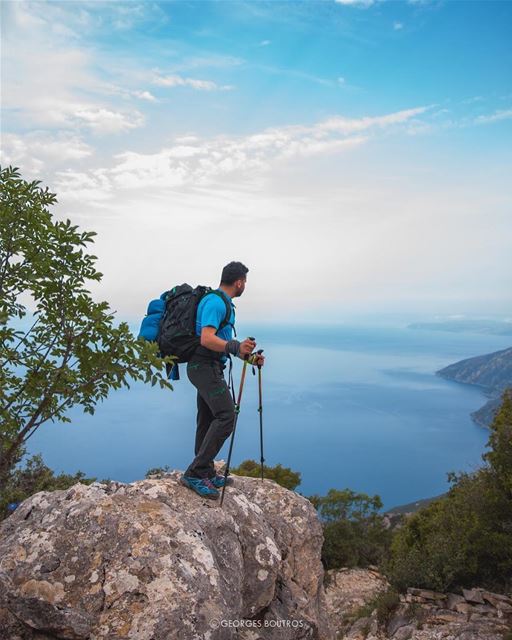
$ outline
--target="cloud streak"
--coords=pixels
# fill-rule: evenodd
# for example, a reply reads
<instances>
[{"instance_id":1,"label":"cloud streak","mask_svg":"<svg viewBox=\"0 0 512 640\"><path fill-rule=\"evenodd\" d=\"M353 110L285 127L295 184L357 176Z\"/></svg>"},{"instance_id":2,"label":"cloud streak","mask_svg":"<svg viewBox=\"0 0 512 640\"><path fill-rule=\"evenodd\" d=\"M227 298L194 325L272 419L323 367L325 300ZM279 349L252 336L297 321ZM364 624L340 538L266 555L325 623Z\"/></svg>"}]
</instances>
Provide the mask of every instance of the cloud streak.
<instances>
[{"instance_id":1,"label":"cloud streak","mask_svg":"<svg viewBox=\"0 0 512 640\"><path fill-rule=\"evenodd\" d=\"M365 8L367 8L371 6L375 3L375 0L335 0L336 3L341 5L350 6L355 6Z\"/></svg>"},{"instance_id":2,"label":"cloud streak","mask_svg":"<svg viewBox=\"0 0 512 640\"><path fill-rule=\"evenodd\" d=\"M5 25L3 43L3 107L5 111L4 123L11 129L26 128L67 130L78 135L88 132L98 136L122 134L144 126L146 119L142 105L156 105L160 99L143 84L149 83L161 89L183 87L206 92L231 90L231 86L218 84L208 79L184 76L176 73L164 76L156 70L145 69L132 59L120 61L115 56L82 43L86 33L100 33L105 27L104 21L111 18L116 29L126 30L160 13L161 9L148 3L115 4L100 1L93 3L72 3L74 8L71 12L65 2L24 2L8 3L2 8ZM213 66L240 63L237 59L213 55L210 60L195 58L189 64Z\"/></svg>"},{"instance_id":3,"label":"cloud streak","mask_svg":"<svg viewBox=\"0 0 512 640\"><path fill-rule=\"evenodd\" d=\"M487 124L512 119L512 109L508 109L504 110L498 110L493 113L481 115L475 118L474 121L475 124Z\"/></svg>"},{"instance_id":4,"label":"cloud streak","mask_svg":"<svg viewBox=\"0 0 512 640\"><path fill-rule=\"evenodd\" d=\"M99 135L123 133L143 125L145 120L141 112L125 105L112 103L112 94L121 96L132 95L130 91L116 87L98 77L94 70L96 58L90 50L70 41L69 33L64 37L52 38L51 18L64 10L62 5L48 6L48 14L43 13L38 3L8 3L8 21L11 25L4 39L3 105L9 123L26 128L28 122L32 128L66 129L78 133L84 129ZM142 91L133 93L138 99L149 100L153 97L147 92ZM43 69L52 71L42 74ZM27 41L31 43L30 47L25 46Z\"/></svg>"},{"instance_id":5,"label":"cloud streak","mask_svg":"<svg viewBox=\"0 0 512 640\"><path fill-rule=\"evenodd\" d=\"M17 166L23 166L25 170L36 175L40 175L46 167L71 163L89 158L94 154L93 149L79 137L73 134L63 133L56 135L50 135L46 133L35 131L22 136L6 133L2 137L2 148L0 152L1 161L3 165L11 164Z\"/></svg>"},{"instance_id":6,"label":"cloud streak","mask_svg":"<svg viewBox=\"0 0 512 640\"><path fill-rule=\"evenodd\" d=\"M58 171L56 187L66 198L79 199L86 197L89 189L93 199L106 199L118 189L127 190L155 188L172 190L193 186L205 188L209 186L214 187L231 176L250 181L256 176L270 171L276 164L349 151L366 143L373 137L384 131L389 132L410 122L430 108L424 106L374 117L353 118L333 117L308 126L303 125L269 128L257 133L245 136L215 136L209 139L190 136L176 139L172 145L166 146L154 153L142 153L134 151L125 151L114 156L114 166L95 169L85 173L72 170Z\"/></svg>"},{"instance_id":7,"label":"cloud streak","mask_svg":"<svg viewBox=\"0 0 512 640\"><path fill-rule=\"evenodd\" d=\"M189 87L195 90L204 91L215 91L219 90L223 91L232 89L232 87L228 85L221 86L212 81L192 78L186 78L179 75L173 75L163 76L155 72L155 73L152 79L152 84L163 87L171 88L180 87Z\"/></svg>"}]
</instances>

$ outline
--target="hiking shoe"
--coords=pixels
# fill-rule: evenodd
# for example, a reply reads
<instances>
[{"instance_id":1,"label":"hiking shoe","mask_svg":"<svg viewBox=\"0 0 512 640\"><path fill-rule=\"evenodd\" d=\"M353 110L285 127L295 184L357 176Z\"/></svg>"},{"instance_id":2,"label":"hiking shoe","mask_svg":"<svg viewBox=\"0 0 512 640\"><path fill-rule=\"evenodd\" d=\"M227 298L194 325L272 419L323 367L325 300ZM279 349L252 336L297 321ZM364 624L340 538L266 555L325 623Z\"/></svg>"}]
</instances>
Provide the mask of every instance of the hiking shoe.
<instances>
[{"instance_id":1,"label":"hiking shoe","mask_svg":"<svg viewBox=\"0 0 512 640\"><path fill-rule=\"evenodd\" d=\"M189 476L182 475L180 479L180 483L196 492L196 493L202 497L212 499L217 499L219 496L219 492L213 484L207 477L203 479Z\"/></svg>"},{"instance_id":2,"label":"hiking shoe","mask_svg":"<svg viewBox=\"0 0 512 640\"><path fill-rule=\"evenodd\" d=\"M234 482L232 476L228 475L226 481L227 482L224 482L224 475L216 474L214 477L210 478L212 485L218 489L223 487L225 483L226 484L226 486L230 486L234 484Z\"/></svg>"}]
</instances>

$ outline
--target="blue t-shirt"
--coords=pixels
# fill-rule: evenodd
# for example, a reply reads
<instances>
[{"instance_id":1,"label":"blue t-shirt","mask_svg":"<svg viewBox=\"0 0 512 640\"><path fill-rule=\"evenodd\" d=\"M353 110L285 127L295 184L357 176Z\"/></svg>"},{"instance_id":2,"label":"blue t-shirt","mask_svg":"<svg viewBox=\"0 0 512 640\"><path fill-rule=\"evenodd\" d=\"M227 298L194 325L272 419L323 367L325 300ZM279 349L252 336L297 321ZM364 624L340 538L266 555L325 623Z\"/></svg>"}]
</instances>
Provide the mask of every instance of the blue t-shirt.
<instances>
[{"instance_id":1,"label":"blue t-shirt","mask_svg":"<svg viewBox=\"0 0 512 640\"><path fill-rule=\"evenodd\" d=\"M226 300L230 303L231 307L230 324L226 325L219 331L219 327L225 318L226 314L226 303L217 295L212 293L205 295L198 305L196 320L196 334L200 337L202 328L208 326L212 326L217 330L216 335L220 338L226 340L231 340L233 336L233 332L232 327L235 322L235 306L229 296L221 289L217 289ZM224 354L220 360L225 363L228 358Z\"/></svg>"}]
</instances>

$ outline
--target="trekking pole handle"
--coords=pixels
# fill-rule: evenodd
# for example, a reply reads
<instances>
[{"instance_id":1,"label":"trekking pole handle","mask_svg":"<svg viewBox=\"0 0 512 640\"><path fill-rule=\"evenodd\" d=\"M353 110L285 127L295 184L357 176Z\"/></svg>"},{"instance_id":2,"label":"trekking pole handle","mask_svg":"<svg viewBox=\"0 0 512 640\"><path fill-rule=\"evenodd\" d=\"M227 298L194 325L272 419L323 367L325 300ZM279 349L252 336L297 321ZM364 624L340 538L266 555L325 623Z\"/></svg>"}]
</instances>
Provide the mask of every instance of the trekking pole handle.
<instances>
[{"instance_id":1,"label":"trekking pole handle","mask_svg":"<svg viewBox=\"0 0 512 640\"><path fill-rule=\"evenodd\" d=\"M251 363L252 367L252 372L254 376L255 374L255 372L254 365L255 367L254 358ZM260 355L263 353L263 349L261 349L257 351L256 350L255 354ZM257 366L260 371L261 368L261 364L257 364L256 366ZM254 352L253 354L247 357L250 358L254 356Z\"/></svg>"},{"instance_id":2,"label":"trekking pole handle","mask_svg":"<svg viewBox=\"0 0 512 640\"><path fill-rule=\"evenodd\" d=\"M250 336L249 335L247 339L250 340L255 341L255 337ZM247 361L249 357L250 354L249 354L245 356L244 355L244 360Z\"/></svg>"}]
</instances>

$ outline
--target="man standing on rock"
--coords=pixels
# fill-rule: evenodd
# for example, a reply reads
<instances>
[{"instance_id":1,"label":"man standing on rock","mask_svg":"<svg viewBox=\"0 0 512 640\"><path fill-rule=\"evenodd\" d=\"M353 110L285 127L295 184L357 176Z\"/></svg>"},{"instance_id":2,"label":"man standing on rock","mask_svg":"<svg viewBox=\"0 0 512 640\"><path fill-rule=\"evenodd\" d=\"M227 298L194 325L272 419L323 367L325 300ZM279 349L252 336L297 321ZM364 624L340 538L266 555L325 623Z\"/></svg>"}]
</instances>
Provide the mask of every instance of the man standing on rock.
<instances>
[{"instance_id":1,"label":"man standing on rock","mask_svg":"<svg viewBox=\"0 0 512 640\"><path fill-rule=\"evenodd\" d=\"M211 293L203 297L198 306L196 320L196 333L200 338L201 344L187 364L187 376L197 390L197 426L195 444L195 457L181 478L181 483L193 490L201 496L213 499L220 497L218 489L224 486L224 477L216 473L213 461L234 428L235 412L235 405L223 374L227 359L231 354L243 359L251 355L257 343L249 337L241 342L232 338L235 320L235 306L231 299L241 296L245 289L248 268L240 262L231 262L223 268L220 284L215 295ZM260 354L253 354L253 363L262 366L264 362L264 356ZM226 304L226 300L231 308L229 320L226 324ZM228 476L226 485L233 484L233 479Z\"/></svg>"}]
</instances>

